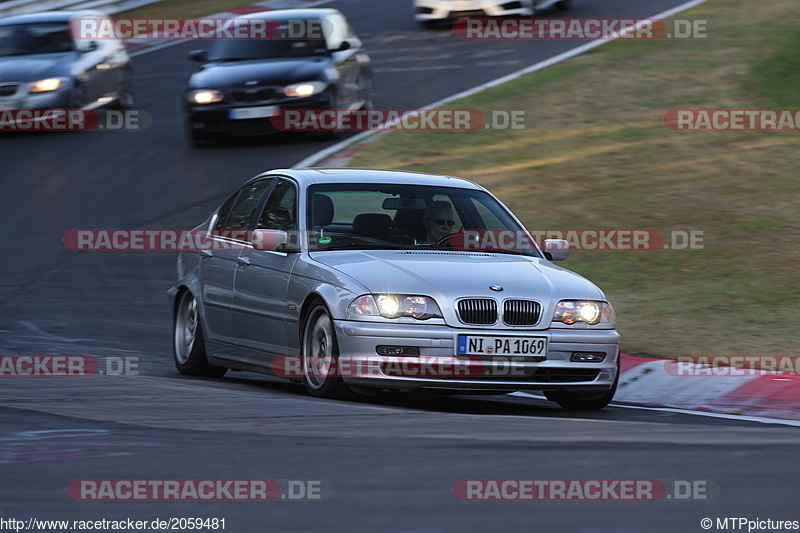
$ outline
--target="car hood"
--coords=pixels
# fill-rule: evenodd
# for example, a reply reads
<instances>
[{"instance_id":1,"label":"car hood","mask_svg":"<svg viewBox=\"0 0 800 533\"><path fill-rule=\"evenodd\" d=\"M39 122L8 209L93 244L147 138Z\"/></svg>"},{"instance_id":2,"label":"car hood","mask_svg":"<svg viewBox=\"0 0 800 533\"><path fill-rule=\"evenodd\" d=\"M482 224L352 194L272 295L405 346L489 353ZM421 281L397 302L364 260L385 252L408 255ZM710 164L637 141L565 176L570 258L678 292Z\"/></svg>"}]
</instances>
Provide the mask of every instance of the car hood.
<instances>
[{"instance_id":1,"label":"car hood","mask_svg":"<svg viewBox=\"0 0 800 533\"><path fill-rule=\"evenodd\" d=\"M53 76L68 76L70 71L70 63L71 51L66 53L16 56L0 57L0 82L30 82Z\"/></svg>"},{"instance_id":2,"label":"car hood","mask_svg":"<svg viewBox=\"0 0 800 533\"><path fill-rule=\"evenodd\" d=\"M532 299L542 303L544 313L552 313L557 302L566 299L606 300L602 291L586 278L538 258L503 254L426 251L331 251L314 253L314 259L349 276L366 287L371 293L416 294L432 296L439 304L448 322L456 319L451 315L456 299L464 297L488 297L502 300L510 298ZM502 287L502 291L493 291L490 286Z\"/></svg>"},{"instance_id":3,"label":"car hood","mask_svg":"<svg viewBox=\"0 0 800 533\"><path fill-rule=\"evenodd\" d=\"M325 68L331 64L330 58L320 56L312 58L236 61L208 63L199 71L193 74L189 83L190 88L222 88L243 86L247 82L257 81L259 85L284 85L302 81L325 80Z\"/></svg>"}]
</instances>

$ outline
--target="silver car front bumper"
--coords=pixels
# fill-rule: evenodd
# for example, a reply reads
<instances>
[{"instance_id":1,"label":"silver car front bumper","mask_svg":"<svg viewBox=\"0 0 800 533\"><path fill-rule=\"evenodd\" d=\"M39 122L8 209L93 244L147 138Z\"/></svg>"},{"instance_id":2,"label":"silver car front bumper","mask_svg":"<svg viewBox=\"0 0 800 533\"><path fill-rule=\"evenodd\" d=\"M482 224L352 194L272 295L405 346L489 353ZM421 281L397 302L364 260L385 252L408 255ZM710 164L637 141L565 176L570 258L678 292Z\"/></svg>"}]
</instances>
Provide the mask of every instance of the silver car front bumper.
<instances>
[{"instance_id":1,"label":"silver car front bumper","mask_svg":"<svg viewBox=\"0 0 800 533\"><path fill-rule=\"evenodd\" d=\"M472 391L561 390L590 393L607 391L612 387L618 371L619 335L615 330L581 330L553 329L533 331L503 330L480 331L437 325L424 326L347 321L334 321L340 352L339 362L346 371L341 374L347 384L356 386L400 389L443 389L459 391ZM548 350L545 359L502 356L456 356L456 341L458 334L515 335L544 336L548 338ZM378 345L418 347L420 356L382 356L375 352ZM606 355L602 361L590 363L575 362L570 360L574 352L589 352Z\"/></svg>"}]
</instances>

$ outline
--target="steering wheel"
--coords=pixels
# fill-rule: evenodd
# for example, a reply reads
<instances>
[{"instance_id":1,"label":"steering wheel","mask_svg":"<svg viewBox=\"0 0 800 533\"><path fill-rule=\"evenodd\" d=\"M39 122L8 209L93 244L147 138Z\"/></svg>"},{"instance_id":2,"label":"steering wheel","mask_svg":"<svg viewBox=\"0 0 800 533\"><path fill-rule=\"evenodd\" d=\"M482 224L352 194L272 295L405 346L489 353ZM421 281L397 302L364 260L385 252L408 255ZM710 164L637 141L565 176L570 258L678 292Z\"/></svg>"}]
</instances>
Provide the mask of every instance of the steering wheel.
<instances>
[{"instance_id":1,"label":"steering wheel","mask_svg":"<svg viewBox=\"0 0 800 533\"><path fill-rule=\"evenodd\" d=\"M451 236L453 235L452 233L445 236L440 239L434 244L433 245L434 247L447 244L447 246L452 246L450 242Z\"/></svg>"}]
</instances>

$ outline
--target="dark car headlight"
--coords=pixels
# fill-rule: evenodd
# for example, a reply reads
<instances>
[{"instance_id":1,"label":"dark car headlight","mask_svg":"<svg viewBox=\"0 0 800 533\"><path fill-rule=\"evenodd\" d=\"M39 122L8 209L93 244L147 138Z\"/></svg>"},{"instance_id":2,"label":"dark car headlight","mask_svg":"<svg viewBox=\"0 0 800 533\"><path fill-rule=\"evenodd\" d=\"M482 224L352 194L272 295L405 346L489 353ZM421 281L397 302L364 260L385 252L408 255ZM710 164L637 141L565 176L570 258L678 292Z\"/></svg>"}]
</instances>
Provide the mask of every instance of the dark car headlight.
<instances>
[{"instance_id":1,"label":"dark car headlight","mask_svg":"<svg viewBox=\"0 0 800 533\"><path fill-rule=\"evenodd\" d=\"M34 81L29 84L29 92L32 93L48 92L56 90L64 86L66 82L66 78L53 77Z\"/></svg>"},{"instance_id":2,"label":"dark car headlight","mask_svg":"<svg viewBox=\"0 0 800 533\"><path fill-rule=\"evenodd\" d=\"M196 89L198 90L193 90L187 93L187 98L192 104L204 105L219 102L224 99L224 94L222 91L211 89Z\"/></svg>"},{"instance_id":3,"label":"dark car headlight","mask_svg":"<svg viewBox=\"0 0 800 533\"><path fill-rule=\"evenodd\" d=\"M327 88L328 84L320 81L309 81L289 85L284 88L284 94L288 97L308 97L322 92Z\"/></svg>"},{"instance_id":4,"label":"dark car headlight","mask_svg":"<svg viewBox=\"0 0 800 533\"><path fill-rule=\"evenodd\" d=\"M610 325L616 323L616 318L612 305L606 302L586 300L562 300L556 306L553 322L561 322L568 325L574 324L580 322L591 325L604 324Z\"/></svg>"},{"instance_id":5,"label":"dark car headlight","mask_svg":"<svg viewBox=\"0 0 800 533\"><path fill-rule=\"evenodd\" d=\"M380 316L388 318L412 317L419 320L424 320L430 318L441 318L442 314L435 300L429 296L398 294L368 294L357 298L348 306L348 311L351 315L362 316Z\"/></svg>"}]
</instances>

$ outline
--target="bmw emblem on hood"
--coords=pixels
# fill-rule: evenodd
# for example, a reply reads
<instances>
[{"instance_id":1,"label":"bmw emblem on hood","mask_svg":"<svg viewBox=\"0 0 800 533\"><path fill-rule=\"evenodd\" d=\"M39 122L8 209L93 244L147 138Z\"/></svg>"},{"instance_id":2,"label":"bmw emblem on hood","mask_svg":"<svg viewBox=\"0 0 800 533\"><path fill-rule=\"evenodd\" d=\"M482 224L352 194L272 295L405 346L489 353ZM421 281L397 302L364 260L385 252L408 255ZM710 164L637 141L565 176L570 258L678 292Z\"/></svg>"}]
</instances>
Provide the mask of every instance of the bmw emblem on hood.
<instances>
[{"instance_id":1,"label":"bmw emblem on hood","mask_svg":"<svg viewBox=\"0 0 800 533\"><path fill-rule=\"evenodd\" d=\"M503 291L503 287L498 285L490 285L489 287L491 291L499 292Z\"/></svg>"}]
</instances>

